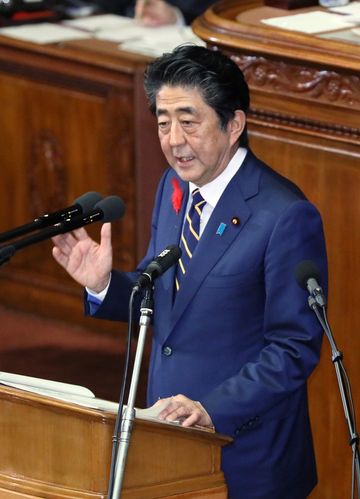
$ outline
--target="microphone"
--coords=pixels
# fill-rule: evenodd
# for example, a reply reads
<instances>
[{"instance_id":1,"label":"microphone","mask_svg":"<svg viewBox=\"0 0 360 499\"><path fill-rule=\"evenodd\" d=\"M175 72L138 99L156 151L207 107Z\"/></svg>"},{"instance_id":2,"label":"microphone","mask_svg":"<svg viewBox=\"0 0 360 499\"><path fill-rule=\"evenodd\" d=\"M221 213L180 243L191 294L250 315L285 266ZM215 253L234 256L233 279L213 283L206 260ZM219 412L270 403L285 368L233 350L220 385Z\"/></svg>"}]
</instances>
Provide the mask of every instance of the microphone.
<instances>
[{"instance_id":1,"label":"microphone","mask_svg":"<svg viewBox=\"0 0 360 499\"><path fill-rule=\"evenodd\" d=\"M107 222L111 222L123 216L125 211L125 207L123 202L119 196L108 196L95 204L94 208L83 215L80 215L73 218L70 217L50 227L47 227L31 236L17 240L11 245L4 246L0 248L0 265L6 262L14 255L17 250L56 236L90 224L98 221Z\"/></svg>"},{"instance_id":2,"label":"microphone","mask_svg":"<svg viewBox=\"0 0 360 499\"><path fill-rule=\"evenodd\" d=\"M174 245L170 245L159 254L146 268L144 272L140 275L135 284L134 289L138 291L144 287L151 286L154 279L160 276L167 270L177 262L181 256L181 250L178 246Z\"/></svg>"},{"instance_id":3,"label":"microphone","mask_svg":"<svg viewBox=\"0 0 360 499\"><path fill-rule=\"evenodd\" d=\"M72 218L71 217L53 226L55 228L59 227L59 231L58 234L65 233L73 230L93 223L101 220L104 223L113 221L122 217L125 212L125 205L120 197L112 195L98 201L95 205L92 210L82 215Z\"/></svg>"},{"instance_id":4,"label":"microphone","mask_svg":"<svg viewBox=\"0 0 360 499\"><path fill-rule=\"evenodd\" d=\"M307 289L310 295L320 307L325 307L326 303L326 298L321 287L319 283L320 279L320 272L318 268L315 263L310 260L304 260L299 263L296 267L294 272L297 282L302 289Z\"/></svg>"},{"instance_id":5,"label":"microphone","mask_svg":"<svg viewBox=\"0 0 360 499\"><path fill-rule=\"evenodd\" d=\"M68 218L76 216L87 212L93 208L95 204L99 202L103 198L98 192L88 192L75 199L72 205L60 210L51 213L45 214L35 219L31 222L5 232L0 235L0 243L42 228L50 226L62 221Z\"/></svg>"}]
</instances>

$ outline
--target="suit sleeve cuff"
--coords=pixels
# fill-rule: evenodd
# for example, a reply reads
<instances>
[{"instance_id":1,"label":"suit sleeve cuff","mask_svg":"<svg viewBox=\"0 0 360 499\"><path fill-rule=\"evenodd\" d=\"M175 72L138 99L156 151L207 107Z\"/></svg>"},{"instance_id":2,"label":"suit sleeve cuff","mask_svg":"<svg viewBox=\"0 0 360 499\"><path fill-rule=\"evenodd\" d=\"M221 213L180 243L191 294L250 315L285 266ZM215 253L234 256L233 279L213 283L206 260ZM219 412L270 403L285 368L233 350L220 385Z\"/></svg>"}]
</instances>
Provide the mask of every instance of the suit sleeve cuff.
<instances>
[{"instance_id":1,"label":"suit sleeve cuff","mask_svg":"<svg viewBox=\"0 0 360 499\"><path fill-rule=\"evenodd\" d=\"M104 300L110 286L111 280L111 274L107 285L102 291L98 293L86 287L85 289L87 294L86 297L87 303L88 301L89 311L90 315L94 315L97 311Z\"/></svg>"}]
</instances>

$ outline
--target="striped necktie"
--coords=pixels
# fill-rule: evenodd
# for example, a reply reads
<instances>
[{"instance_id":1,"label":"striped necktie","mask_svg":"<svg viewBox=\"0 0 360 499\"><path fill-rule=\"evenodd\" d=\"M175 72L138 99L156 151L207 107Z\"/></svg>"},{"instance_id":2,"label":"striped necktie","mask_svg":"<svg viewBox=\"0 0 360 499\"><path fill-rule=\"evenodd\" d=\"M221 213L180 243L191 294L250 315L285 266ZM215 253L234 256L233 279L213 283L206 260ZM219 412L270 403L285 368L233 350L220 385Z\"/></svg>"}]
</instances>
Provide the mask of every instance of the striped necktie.
<instances>
[{"instance_id":1,"label":"striped necktie","mask_svg":"<svg viewBox=\"0 0 360 499\"><path fill-rule=\"evenodd\" d=\"M192 193L192 203L188 212L185 218L180 244L180 247L182 251L182 255L178 263L177 275L175 280L176 290L178 291L180 287L182 279L184 278L190 263L197 244L200 238L200 220L202 212L206 202L201 195L199 189L195 189Z\"/></svg>"}]
</instances>

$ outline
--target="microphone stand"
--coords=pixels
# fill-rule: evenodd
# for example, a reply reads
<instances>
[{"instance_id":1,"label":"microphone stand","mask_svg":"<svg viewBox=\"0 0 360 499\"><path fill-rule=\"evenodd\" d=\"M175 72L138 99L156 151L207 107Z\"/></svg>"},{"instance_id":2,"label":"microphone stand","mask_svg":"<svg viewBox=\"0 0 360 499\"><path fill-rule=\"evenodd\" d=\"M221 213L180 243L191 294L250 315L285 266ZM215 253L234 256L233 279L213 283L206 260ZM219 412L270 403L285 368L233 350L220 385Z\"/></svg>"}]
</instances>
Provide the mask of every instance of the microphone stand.
<instances>
[{"instance_id":1,"label":"microphone stand","mask_svg":"<svg viewBox=\"0 0 360 499\"><path fill-rule=\"evenodd\" d=\"M139 326L139 334L132 375L128 398L128 402L123 415L121 425L121 430L116 459L113 488L109 492L108 499L117 499L121 497L121 492L124 476L126 462L135 416L135 401L141 365L147 330L150 324L153 311L153 289L152 285L145 288L145 295L141 304Z\"/></svg>"},{"instance_id":2,"label":"microphone stand","mask_svg":"<svg viewBox=\"0 0 360 499\"><path fill-rule=\"evenodd\" d=\"M332 362L335 368L341 398L346 421L348 426L349 436L349 445L351 446L353 454L353 469L352 492L352 499L354 496L354 485L357 484L357 495L360 499L360 467L359 440L359 436L356 430L356 419L352 399L351 388L347 374L343 364L343 356L342 352L338 350L329 324L327 318L325 306L325 298L316 294L310 295L308 299L309 307L313 310L325 333L330 343L332 354ZM324 317L322 317L317 306L320 305ZM354 475L354 467L355 469L355 478Z\"/></svg>"}]
</instances>

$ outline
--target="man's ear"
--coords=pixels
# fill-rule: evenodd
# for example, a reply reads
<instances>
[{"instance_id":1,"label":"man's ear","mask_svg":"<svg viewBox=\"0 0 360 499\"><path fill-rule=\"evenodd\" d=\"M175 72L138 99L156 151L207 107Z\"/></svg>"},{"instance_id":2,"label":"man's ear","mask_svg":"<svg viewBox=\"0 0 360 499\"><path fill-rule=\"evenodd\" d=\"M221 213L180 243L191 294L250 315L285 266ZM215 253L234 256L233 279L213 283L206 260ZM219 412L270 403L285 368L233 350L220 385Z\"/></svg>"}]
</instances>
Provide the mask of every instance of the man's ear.
<instances>
[{"instance_id":1,"label":"man's ear","mask_svg":"<svg viewBox=\"0 0 360 499\"><path fill-rule=\"evenodd\" d=\"M246 117L245 113L241 110L236 110L234 116L229 122L228 124L231 136L231 145L233 145L237 142L243 131L246 125Z\"/></svg>"}]
</instances>

